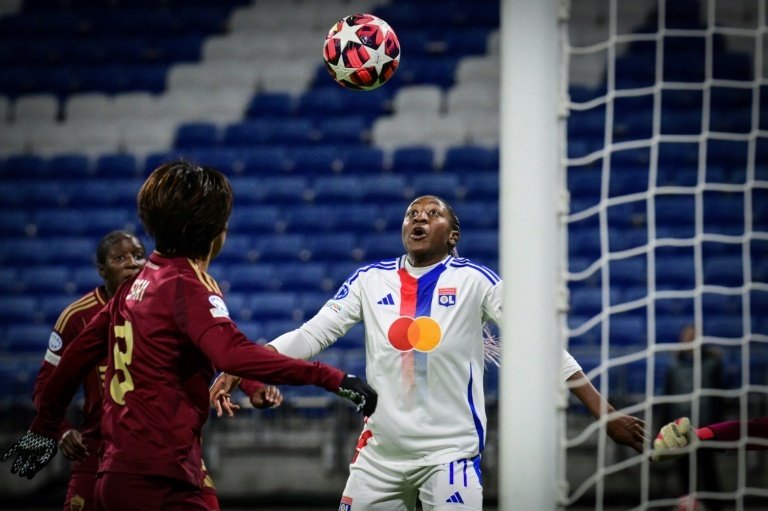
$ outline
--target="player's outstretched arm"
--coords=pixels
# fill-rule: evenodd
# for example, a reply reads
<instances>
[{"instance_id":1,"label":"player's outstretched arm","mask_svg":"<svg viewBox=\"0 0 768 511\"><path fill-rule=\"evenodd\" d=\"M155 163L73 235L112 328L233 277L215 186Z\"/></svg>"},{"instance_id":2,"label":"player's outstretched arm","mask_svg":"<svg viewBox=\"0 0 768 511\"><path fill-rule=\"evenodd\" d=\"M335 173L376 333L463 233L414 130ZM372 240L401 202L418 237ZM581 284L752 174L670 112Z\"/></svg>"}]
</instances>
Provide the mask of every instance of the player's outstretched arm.
<instances>
[{"instance_id":1,"label":"player's outstretched arm","mask_svg":"<svg viewBox=\"0 0 768 511\"><path fill-rule=\"evenodd\" d=\"M566 381L571 391L585 406L595 418L600 418L604 410L608 417L606 428L608 436L618 444L628 446L642 454L645 443L645 422L636 417L617 412L612 405L606 401L581 370L574 372Z\"/></svg>"},{"instance_id":2,"label":"player's outstretched arm","mask_svg":"<svg viewBox=\"0 0 768 511\"><path fill-rule=\"evenodd\" d=\"M15 458L11 466L11 472L30 479L46 465L55 455L57 451L57 443L55 439L40 435L31 431L27 431L17 442L2 454L0 461L4 462L15 456Z\"/></svg>"},{"instance_id":3,"label":"player's outstretched arm","mask_svg":"<svg viewBox=\"0 0 768 511\"><path fill-rule=\"evenodd\" d=\"M654 441L651 456L651 461L667 461L675 459L686 454L688 451L683 449L690 444L697 436L692 430L690 420L685 416L663 426Z\"/></svg>"}]
</instances>

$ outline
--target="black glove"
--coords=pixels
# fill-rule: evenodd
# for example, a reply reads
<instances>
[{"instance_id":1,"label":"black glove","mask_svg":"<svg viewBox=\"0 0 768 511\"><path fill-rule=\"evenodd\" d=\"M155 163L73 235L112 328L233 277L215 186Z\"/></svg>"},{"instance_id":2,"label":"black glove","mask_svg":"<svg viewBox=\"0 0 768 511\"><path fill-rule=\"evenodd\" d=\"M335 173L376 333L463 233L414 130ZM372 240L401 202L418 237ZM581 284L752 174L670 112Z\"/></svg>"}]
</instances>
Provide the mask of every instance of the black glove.
<instances>
[{"instance_id":1,"label":"black glove","mask_svg":"<svg viewBox=\"0 0 768 511\"><path fill-rule=\"evenodd\" d=\"M0 461L4 462L15 455L16 457L11 467L11 473L18 473L20 477L26 477L30 479L46 465L55 455L57 451L57 443L54 439L37 434L28 430L15 444L2 455Z\"/></svg>"},{"instance_id":2,"label":"black glove","mask_svg":"<svg viewBox=\"0 0 768 511\"><path fill-rule=\"evenodd\" d=\"M378 396L376 391L364 381L354 375L348 374L343 379L337 393L340 396L350 400L357 405L356 412L362 411L365 417L370 417L374 412L376 408Z\"/></svg>"}]
</instances>

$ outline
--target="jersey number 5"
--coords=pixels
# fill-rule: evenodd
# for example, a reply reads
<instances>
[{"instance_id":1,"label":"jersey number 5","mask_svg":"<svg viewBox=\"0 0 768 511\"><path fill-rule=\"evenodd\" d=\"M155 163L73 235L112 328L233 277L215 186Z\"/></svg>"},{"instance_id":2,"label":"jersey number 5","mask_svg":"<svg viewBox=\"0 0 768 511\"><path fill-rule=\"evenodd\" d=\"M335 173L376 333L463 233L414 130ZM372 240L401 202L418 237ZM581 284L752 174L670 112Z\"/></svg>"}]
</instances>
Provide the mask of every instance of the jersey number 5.
<instances>
[{"instance_id":1,"label":"jersey number 5","mask_svg":"<svg viewBox=\"0 0 768 511\"><path fill-rule=\"evenodd\" d=\"M110 382L110 395L117 404L121 405L125 405L125 395L134 389L133 380L128 368L132 360L133 343L134 341L131 323L127 322L122 326L114 326L114 333L117 339L123 339L125 342L125 351L120 351L120 342L115 342L113 352L115 372ZM118 376L122 372L122 381Z\"/></svg>"}]
</instances>

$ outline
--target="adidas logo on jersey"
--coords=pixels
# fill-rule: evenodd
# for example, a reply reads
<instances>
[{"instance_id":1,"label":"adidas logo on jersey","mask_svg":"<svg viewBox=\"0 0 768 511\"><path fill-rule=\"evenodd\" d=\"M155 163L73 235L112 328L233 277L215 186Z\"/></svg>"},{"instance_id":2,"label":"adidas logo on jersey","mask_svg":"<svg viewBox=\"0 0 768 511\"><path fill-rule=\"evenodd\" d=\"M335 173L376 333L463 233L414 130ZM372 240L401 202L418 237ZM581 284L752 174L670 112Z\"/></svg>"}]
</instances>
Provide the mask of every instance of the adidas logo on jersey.
<instances>
[{"instance_id":1,"label":"adidas logo on jersey","mask_svg":"<svg viewBox=\"0 0 768 511\"><path fill-rule=\"evenodd\" d=\"M394 300L391 293L390 293L378 301L376 303L380 305L394 305Z\"/></svg>"},{"instance_id":2,"label":"adidas logo on jersey","mask_svg":"<svg viewBox=\"0 0 768 511\"><path fill-rule=\"evenodd\" d=\"M446 502L451 503L455 503L464 504L464 502L459 492L457 491L446 500Z\"/></svg>"}]
</instances>

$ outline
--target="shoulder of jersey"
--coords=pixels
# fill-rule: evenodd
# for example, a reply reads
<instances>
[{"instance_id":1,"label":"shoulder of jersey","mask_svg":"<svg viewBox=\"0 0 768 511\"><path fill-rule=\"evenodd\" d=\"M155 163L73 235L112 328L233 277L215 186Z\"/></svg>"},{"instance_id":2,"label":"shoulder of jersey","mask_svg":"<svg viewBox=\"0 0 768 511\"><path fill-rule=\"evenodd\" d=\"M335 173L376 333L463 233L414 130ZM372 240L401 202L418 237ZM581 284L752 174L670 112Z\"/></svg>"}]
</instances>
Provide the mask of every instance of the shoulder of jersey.
<instances>
[{"instance_id":1,"label":"shoulder of jersey","mask_svg":"<svg viewBox=\"0 0 768 511\"><path fill-rule=\"evenodd\" d=\"M449 261L448 266L455 269L468 271L486 279L494 286L502 280L494 271L483 265L475 263L466 258L454 258Z\"/></svg>"},{"instance_id":2,"label":"shoulder of jersey","mask_svg":"<svg viewBox=\"0 0 768 511\"><path fill-rule=\"evenodd\" d=\"M54 331L62 332L70 320L74 317L94 307L98 307L99 309L103 306L103 302L97 297L96 291L92 291L68 305L60 314L54 327Z\"/></svg>"},{"instance_id":3,"label":"shoulder of jersey","mask_svg":"<svg viewBox=\"0 0 768 511\"><path fill-rule=\"evenodd\" d=\"M191 269L195 279L203 285L209 292L221 295L221 291L216 281L212 276L205 272L200 270L199 268L190 261L189 264L189 268Z\"/></svg>"},{"instance_id":4,"label":"shoulder of jersey","mask_svg":"<svg viewBox=\"0 0 768 511\"><path fill-rule=\"evenodd\" d=\"M362 276L371 272L378 271L396 271L398 268L398 258L391 258L363 266L357 269L347 280L348 284L353 282Z\"/></svg>"}]
</instances>

